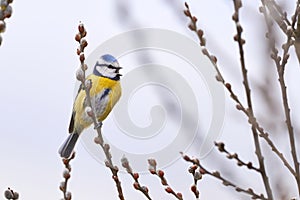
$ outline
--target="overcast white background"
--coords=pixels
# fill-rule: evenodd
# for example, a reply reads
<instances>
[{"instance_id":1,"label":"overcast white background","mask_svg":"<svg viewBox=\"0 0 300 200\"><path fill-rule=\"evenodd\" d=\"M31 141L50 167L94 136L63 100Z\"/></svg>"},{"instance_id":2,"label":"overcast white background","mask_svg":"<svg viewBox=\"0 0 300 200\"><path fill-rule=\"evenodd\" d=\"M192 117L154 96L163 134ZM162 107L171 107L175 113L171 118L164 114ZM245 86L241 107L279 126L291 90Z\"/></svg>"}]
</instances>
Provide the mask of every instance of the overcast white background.
<instances>
[{"instance_id":1,"label":"overcast white background","mask_svg":"<svg viewBox=\"0 0 300 200\"><path fill-rule=\"evenodd\" d=\"M14 1L12 18L6 20L7 26L0 49L0 86L1 96L0 111L1 115L0 144L0 192L10 187L19 192L22 199L60 199L62 195L58 188L62 178L63 166L57 151L60 145L67 135L67 131L73 100L75 81L75 72L79 63L76 54L77 44L74 39L79 21L83 21L88 32L87 37L88 41L87 54L103 42L120 33L138 28L162 28L172 30L185 35L196 41L195 37L186 27L188 20L183 16L184 2L163 0L141 1L134 0L124 1L29 1ZM236 32L231 17L233 10L232 1L203 1L189 1L193 13L199 17L199 25L205 30L208 46L214 54L218 56L225 77L234 84L237 92L243 92L238 64L237 47L232 38ZM118 199L116 189L109 170L91 157L80 143L76 148L77 156L72 163L72 175L69 186L75 200L82 199ZM275 74L275 66L266 66L265 57L263 18L258 12L259 1L244 2L244 7L241 11L241 20L245 29L247 60L250 69L249 76L259 83L265 82L257 75ZM223 131L220 139L225 141L231 150L241 152L245 159L256 161L249 129L244 116L235 110L231 100L226 100L226 113ZM189 165L181 160L177 161L165 169L170 185L177 191L183 192L185 199L194 199L189 189L193 179L186 171ZM231 175L238 169L223 163L233 163L218 156L216 161L207 159L207 165L212 169L225 168L224 173L231 176L243 186L247 187L251 185L259 192L264 192L259 175L242 170L242 174ZM206 177L200 184L201 199L249 199L243 195L236 194L212 178ZM299 67L292 49L291 64L287 71L289 87L290 101L294 107L293 118L298 117L295 113L299 108L295 103L300 100L295 93L299 81L295 81L295 76L299 75ZM175 199L165 193L157 178L149 175L142 175L140 179L141 183L148 186L153 199ZM133 200L139 200L145 198L132 187L133 180L126 174L121 173L120 177L123 187L125 198ZM281 109L278 116L270 117L262 115L270 111L261 109L263 105L257 96L257 111L262 119L279 119L283 121ZM120 3L127 8L129 18L125 18L120 9ZM295 5L293 1L284 7L291 13ZM282 149L288 152L287 146L279 144ZM275 77L272 83L278 88ZM251 177L248 181L240 177ZM291 194L296 194L292 187ZM145 170L148 164L145 159ZM273 163L278 166L278 161Z\"/></svg>"}]
</instances>

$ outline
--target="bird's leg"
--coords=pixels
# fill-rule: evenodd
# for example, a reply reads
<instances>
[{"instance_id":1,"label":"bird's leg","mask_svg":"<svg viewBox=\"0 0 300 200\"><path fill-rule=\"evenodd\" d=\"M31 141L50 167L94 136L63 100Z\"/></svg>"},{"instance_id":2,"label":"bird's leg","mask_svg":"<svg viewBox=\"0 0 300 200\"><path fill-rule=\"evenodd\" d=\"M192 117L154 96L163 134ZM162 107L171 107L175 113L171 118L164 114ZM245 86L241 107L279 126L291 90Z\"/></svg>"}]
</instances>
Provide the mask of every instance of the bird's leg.
<instances>
[{"instance_id":1,"label":"bird's leg","mask_svg":"<svg viewBox=\"0 0 300 200\"><path fill-rule=\"evenodd\" d=\"M94 129L97 129L102 127L102 121L98 121L97 125L95 125Z\"/></svg>"}]
</instances>

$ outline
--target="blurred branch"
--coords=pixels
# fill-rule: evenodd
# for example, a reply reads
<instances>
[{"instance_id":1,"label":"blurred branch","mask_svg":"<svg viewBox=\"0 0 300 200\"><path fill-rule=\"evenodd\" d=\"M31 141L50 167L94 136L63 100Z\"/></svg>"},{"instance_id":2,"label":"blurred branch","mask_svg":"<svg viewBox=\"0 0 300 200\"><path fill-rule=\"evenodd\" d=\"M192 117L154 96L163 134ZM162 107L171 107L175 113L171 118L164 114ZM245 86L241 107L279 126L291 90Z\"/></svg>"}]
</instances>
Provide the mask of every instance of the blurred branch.
<instances>
[{"instance_id":1,"label":"blurred branch","mask_svg":"<svg viewBox=\"0 0 300 200\"><path fill-rule=\"evenodd\" d=\"M295 40L294 45L296 53L299 63L300 63L300 19L299 21L300 13L300 5L299 7L300 1L297 1L297 5L295 13L292 18L293 22L297 23L297 27L295 31ZM295 25L294 23L292 27L295 27Z\"/></svg>"},{"instance_id":2,"label":"blurred branch","mask_svg":"<svg viewBox=\"0 0 300 200\"><path fill-rule=\"evenodd\" d=\"M267 9L269 11L270 15L272 18L278 25L285 34L287 33L287 26L291 26L291 24L287 18L287 13L283 11L282 10L280 6L278 5L276 1L272 0L261 0L263 7Z\"/></svg>"},{"instance_id":3,"label":"blurred branch","mask_svg":"<svg viewBox=\"0 0 300 200\"><path fill-rule=\"evenodd\" d=\"M297 26L295 30L294 26L295 28L295 24L294 23L292 27L294 28L295 32L295 40L294 44L295 50L298 60L299 64L300 62L300 19L299 21L300 15L300 8L299 3L300 3L298 0L297 2L297 6L295 10L296 10L295 13L292 18L293 22L296 23L297 21Z\"/></svg>"},{"instance_id":4,"label":"blurred branch","mask_svg":"<svg viewBox=\"0 0 300 200\"><path fill-rule=\"evenodd\" d=\"M71 158L63 158L62 160L65 167L63 174L64 181L61 182L59 187L62 192L63 192L64 200L71 200L72 198L71 192L67 191L68 184L69 178L70 180L71 174L70 176L71 168L70 161L74 159L75 157L75 152L73 152L70 157Z\"/></svg>"},{"instance_id":5,"label":"blurred branch","mask_svg":"<svg viewBox=\"0 0 300 200\"><path fill-rule=\"evenodd\" d=\"M180 200L184 200L183 199L182 193L177 193L171 188L167 182L167 181L164 175L164 171L160 170L157 170L157 164L155 159L148 159L149 166L149 170L151 174L158 176L160 178L161 182L162 185L165 186L165 191L170 194L171 194L175 197Z\"/></svg>"},{"instance_id":6,"label":"blurred branch","mask_svg":"<svg viewBox=\"0 0 300 200\"><path fill-rule=\"evenodd\" d=\"M295 173L292 173L296 180L298 188L298 192L300 195L300 181L299 162L298 162L296 146L295 141L295 134L293 129L288 100L287 93L287 88L284 77L285 67L288 61L289 57L289 49L293 44L292 38L293 32L293 28L289 26L285 32L287 35L287 42L282 45L283 52L282 59L278 54L278 50L275 44L275 40L273 36L271 28L272 24L268 14L265 8L261 7L259 11L263 13L267 27L268 32L267 33L267 38L269 39L271 47L271 56L272 60L274 60L279 78L278 79L280 86L283 105L286 121L285 120L288 131L291 151L294 164ZM293 27L296 23L296 17L299 11L299 3L298 1L294 16L292 20Z\"/></svg>"},{"instance_id":7,"label":"blurred branch","mask_svg":"<svg viewBox=\"0 0 300 200\"><path fill-rule=\"evenodd\" d=\"M260 194L255 193L253 189L252 188L244 189L238 186L232 182L223 177L219 171L212 172L208 171L202 164L201 165L199 159L195 158L190 158L188 155L181 153L184 160L193 164L193 165L197 165L200 169L200 173L203 175L207 174L217 179L221 180L223 185L232 187L238 192L244 193L249 195L253 198L251 199L256 199L269 200L262 194L258 195Z\"/></svg>"},{"instance_id":8,"label":"blurred branch","mask_svg":"<svg viewBox=\"0 0 300 200\"><path fill-rule=\"evenodd\" d=\"M85 37L87 33L85 28L83 24L81 23L78 27L79 33L76 34L75 39L79 44L79 48L77 50L77 54L79 55L79 59L81 63L81 67L80 68L77 72L77 79L82 82L81 83L81 87L85 90L87 103L87 107L86 111L93 121L94 127L97 131L98 135L94 140L95 143L100 145L104 153L106 158L105 165L110 169L112 173L112 177L115 182L119 196L119 200L123 200L125 199L122 191L121 183L118 176L118 171L119 171L118 167L113 164L112 160L112 156L110 152L110 148L109 144L105 143L104 142L103 137L101 132L102 122L98 122L91 101L90 90L93 84L91 80L90 79L86 80L86 76L85 73L88 67L85 63L85 57L84 50L85 48L88 44L85 38Z\"/></svg>"},{"instance_id":9,"label":"blurred branch","mask_svg":"<svg viewBox=\"0 0 300 200\"><path fill-rule=\"evenodd\" d=\"M243 28L242 27L239 20L239 13L240 9L242 6L242 1L240 0L233 0L234 5L234 9L235 11L232 17L233 21L235 22L237 34L234 37L234 39L238 44L240 56L240 60L244 87L247 100L247 106L248 106L247 110L250 118L255 118L253 109L252 104L251 91L248 79L247 70L245 62L244 52L243 45L245 44L245 40L242 37ZM259 163L260 173L262 177L267 194L268 198L268 199L272 200L273 198L272 190L269 181L266 171L264 162L264 158L262 154L261 147L257 131L255 126L251 124L251 128L253 135L255 147L255 152L257 156Z\"/></svg>"},{"instance_id":10,"label":"blurred branch","mask_svg":"<svg viewBox=\"0 0 300 200\"><path fill-rule=\"evenodd\" d=\"M121 160L122 166L126 169L127 173L131 175L135 182L134 181L133 187L137 190L141 192L145 195L148 200L151 200L151 198L149 194L149 189L145 186L141 186L138 179L139 179L139 174L133 172L131 167L130 167L128 159L124 156L123 157Z\"/></svg>"}]
</instances>

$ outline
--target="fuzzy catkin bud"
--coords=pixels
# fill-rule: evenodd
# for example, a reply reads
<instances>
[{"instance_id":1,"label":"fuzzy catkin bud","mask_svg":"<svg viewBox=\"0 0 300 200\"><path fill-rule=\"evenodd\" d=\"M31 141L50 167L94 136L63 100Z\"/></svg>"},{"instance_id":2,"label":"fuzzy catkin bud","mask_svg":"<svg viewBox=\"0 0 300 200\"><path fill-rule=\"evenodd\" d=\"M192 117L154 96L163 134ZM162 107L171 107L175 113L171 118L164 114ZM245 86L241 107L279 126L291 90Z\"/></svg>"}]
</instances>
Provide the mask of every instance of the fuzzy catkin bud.
<instances>
[{"instance_id":1,"label":"fuzzy catkin bud","mask_svg":"<svg viewBox=\"0 0 300 200\"><path fill-rule=\"evenodd\" d=\"M91 107L89 106L88 105L85 109L85 111L88 115L88 116L92 117L94 114Z\"/></svg>"},{"instance_id":2,"label":"fuzzy catkin bud","mask_svg":"<svg viewBox=\"0 0 300 200\"><path fill-rule=\"evenodd\" d=\"M69 199L73 198L72 197L72 196L71 192L67 192L66 194L66 198Z\"/></svg>"},{"instance_id":3,"label":"fuzzy catkin bud","mask_svg":"<svg viewBox=\"0 0 300 200\"><path fill-rule=\"evenodd\" d=\"M85 40L87 39L82 38L80 41L80 44L82 48L85 48L88 44L89 43Z\"/></svg>"},{"instance_id":4,"label":"fuzzy catkin bud","mask_svg":"<svg viewBox=\"0 0 300 200\"><path fill-rule=\"evenodd\" d=\"M185 6L188 10L189 8L189 4L188 6L187 2L185 2Z\"/></svg>"},{"instance_id":5,"label":"fuzzy catkin bud","mask_svg":"<svg viewBox=\"0 0 300 200\"><path fill-rule=\"evenodd\" d=\"M65 169L63 173L63 177L66 179L69 179L70 178L70 174L69 170Z\"/></svg>"},{"instance_id":6,"label":"fuzzy catkin bud","mask_svg":"<svg viewBox=\"0 0 300 200\"><path fill-rule=\"evenodd\" d=\"M81 32L82 37L84 37L88 34L87 33L85 30L82 34Z\"/></svg>"},{"instance_id":7,"label":"fuzzy catkin bud","mask_svg":"<svg viewBox=\"0 0 300 200\"><path fill-rule=\"evenodd\" d=\"M0 21L0 33L6 32L5 31L6 27L6 23L4 21Z\"/></svg>"},{"instance_id":8,"label":"fuzzy catkin bud","mask_svg":"<svg viewBox=\"0 0 300 200\"><path fill-rule=\"evenodd\" d=\"M92 86L92 81L90 79L86 79L88 80L85 80L85 86L87 90L90 90Z\"/></svg>"},{"instance_id":9,"label":"fuzzy catkin bud","mask_svg":"<svg viewBox=\"0 0 300 200\"><path fill-rule=\"evenodd\" d=\"M167 193L173 193L173 192L172 188L168 187L165 189Z\"/></svg>"},{"instance_id":10,"label":"fuzzy catkin bud","mask_svg":"<svg viewBox=\"0 0 300 200\"><path fill-rule=\"evenodd\" d=\"M190 156L184 155L183 158L184 160L188 161L192 160L188 157Z\"/></svg>"},{"instance_id":11,"label":"fuzzy catkin bud","mask_svg":"<svg viewBox=\"0 0 300 200\"><path fill-rule=\"evenodd\" d=\"M83 23L80 23L78 27L78 31L81 33L83 33L85 30Z\"/></svg>"},{"instance_id":12,"label":"fuzzy catkin bud","mask_svg":"<svg viewBox=\"0 0 300 200\"><path fill-rule=\"evenodd\" d=\"M146 186L142 186L142 190L146 192L147 194L149 190L148 189Z\"/></svg>"},{"instance_id":13,"label":"fuzzy catkin bud","mask_svg":"<svg viewBox=\"0 0 300 200\"><path fill-rule=\"evenodd\" d=\"M199 172L195 172L194 177L195 180L200 180L202 178L202 174Z\"/></svg>"},{"instance_id":14,"label":"fuzzy catkin bud","mask_svg":"<svg viewBox=\"0 0 300 200\"><path fill-rule=\"evenodd\" d=\"M191 16L191 14L189 10L184 10L184 14L187 16Z\"/></svg>"},{"instance_id":15,"label":"fuzzy catkin bud","mask_svg":"<svg viewBox=\"0 0 300 200\"><path fill-rule=\"evenodd\" d=\"M158 176L162 178L164 176L164 172L162 170L158 170L158 173L157 171Z\"/></svg>"},{"instance_id":16,"label":"fuzzy catkin bud","mask_svg":"<svg viewBox=\"0 0 300 200\"><path fill-rule=\"evenodd\" d=\"M100 137L99 138L98 136L94 138L94 142L97 144L102 144L103 142Z\"/></svg>"},{"instance_id":17,"label":"fuzzy catkin bud","mask_svg":"<svg viewBox=\"0 0 300 200\"><path fill-rule=\"evenodd\" d=\"M1 0L0 5L0 6L2 9L7 7L8 3L6 0Z\"/></svg>"},{"instance_id":18,"label":"fuzzy catkin bud","mask_svg":"<svg viewBox=\"0 0 300 200\"><path fill-rule=\"evenodd\" d=\"M219 75L215 75L217 76L215 77L217 81L222 82L224 81L222 77L218 74Z\"/></svg>"},{"instance_id":19,"label":"fuzzy catkin bud","mask_svg":"<svg viewBox=\"0 0 300 200\"><path fill-rule=\"evenodd\" d=\"M231 84L230 83L226 83L225 86L227 89L231 91Z\"/></svg>"},{"instance_id":20,"label":"fuzzy catkin bud","mask_svg":"<svg viewBox=\"0 0 300 200\"><path fill-rule=\"evenodd\" d=\"M133 186L137 191L139 188L139 183L138 182L134 182Z\"/></svg>"},{"instance_id":21,"label":"fuzzy catkin bud","mask_svg":"<svg viewBox=\"0 0 300 200\"><path fill-rule=\"evenodd\" d=\"M110 149L110 145L107 143L105 143L104 146L104 150L108 152Z\"/></svg>"},{"instance_id":22,"label":"fuzzy catkin bud","mask_svg":"<svg viewBox=\"0 0 300 200\"><path fill-rule=\"evenodd\" d=\"M65 191L66 188L65 187L66 183L65 182L61 182L59 188L61 191Z\"/></svg>"},{"instance_id":23,"label":"fuzzy catkin bud","mask_svg":"<svg viewBox=\"0 0 300 200\"><path fill-rule=\"evenodd\" d=\"M79 54L80 56L81 51L80 48L77 48L76 52L78 56Z\"/></svg>"},{"instance_id":24,"label":"fuzzy catkin bud","mask_svg":"<svg viewBox=\"0 0 300 200\"><path fill-rule=\"evenodd\" d=\"M179 197L181 200L183 196L182 197L182 193L178 193L176 194L178 198Z\"/></svg>"},{"instance_id":25,"label":"fuzzy catkin bud","mask_svg":"<svg viewBox=\"0 0 300 200\"><path fill-rule=\"evenodd\" d=\"M83 64L82 66L81 64L81 69L84 71L86 71L88 68L87 64Z\"/></svg>"},{"instance_id":26,"label":"fuzzy catkin bud","mask_svg":"<svg viewBox=\"0 0 300 200\"><path fill-rule=\"evenodd\" d=\"M80 61L83 62L84 62L85 58L85 56L83 52L81 52L79 56Z\"/></svg>"},{"instance_id":27,"label":"fuzzy catkin bud","mask_svg":"<svg viewBox=\"0 0 300 200\"><path fill-rule=\"evenodd\" d=\"M133 177L136 181L139 177L139 174L138 173L134 173L133 176Z\"/></svg>"},{"instance_id":28,"label":"fuzzy catkin bud","mask_svg":"<svg viewBox=\"0 0 300 200\"><path fill-rule=\"evenodd\" d=\"M192 23L191 22L188 26L189 29L193 31L196 31L196 26Z\"/></svg>"},{"instance_id":29,"label":"fuzzy catkin bud","mask_svg":"<svg viewBox=\"0 0 300 200\"><path fill-rule=\"evenodd\" d=\"M191 174L195 173L195 170L199 167L197 165L193 165L188 169L189 173L193 173Z\"/></svg>"},{"instance_id":30,"label":"fuzzy catkin bud","mask_svg":"<svg viewBox=\"0 0 300 200\"><path fill-rule=\"evenodd\" d=\"M217 59L216 56L212 55L211 56L211 60L215 63L217 63Z\"/></svg>"},{"instance_id":31,"label":"fuzzy catkin bud","mask_svg":"<svg viewBox=\"0 0 300 200\"><path fill-rule=\"evenodd\" d=\"M206 173L206 170L204 168L200 168L199 171L202 175Z\"/></svg>"},{"instance_id":32,"label":"fuzzy catkin bud","mask_svg":"<svg viewBox=\"0 0 300 200\"><path fill-rule=\"evenodd\" d=\"M128 160L124 155L121 159L121 163L123 167L127 169L129 166L129 161Z\"/></svg>"},{"instance_id":33,"label":"fuzzy catkin bud","mask_svg":"<svg viewBox=\"0 0 300 200\"><path fill-rule=\"evenodd\" d=\"M191 191L195 193L196 193L197 189L196 185L192 185L191 187Z\"/></svg>"},{"instance_id":34,"label":"fuzzy catkin bud","mask_svg":"<svg viewBox=\"0 0 300 200\"><path fill-rule=\"evenodd\" d=\"M155 159L148 159L148 162L150 166L156 167L157 164Z\"/></svg>"},{"instance_id":35,"label":"fuzzy catkin bud","mask_svg":"<svg viewBox=\"0 0 300 200\"><path fill-rule=\"evenodd\" d=\"M4 194L5 198L8 199L13 199L14 196L11 190L9 190L9 189L5 191Z\"/></svg>"},{"instance_id":36,"label":"fuzzy catkin bud","mask_svg":"<svg viewBox=\"0 0 300 200\"><path fill-rule=\"evenodd\" d=\"M155 168L153 166L149 166L149 172L152 174L156 174Z\"/></svg>"},{"instance_id":37,"label":"fuzzy catkin bud","mask_svg":"<svg viewBox=\"0 0 300 200\"><path fill-rule=\"evenodd\" d=\"M240 0L236 0L235 3L235 4L237 8L238 9L242 7L242 1Z\"/></svg>"},{"instance_id":38,"label":"fuzzy catkin bud","mask_svg":"<svg viewBox=\"0 0 300 200\"><path fill-rule=\"evenodd\" d=\"M76 34L75 36L75 40L78 42L80 42L81 39L81 35L80 34Z\"/></svg>"},{"instance_id":39,"label":"fuzzy catkin bud","mask_svg":"<svg viewBox=\"0 0 300 200\"><path fill-rule=\"evenodd\" d=\"M9 4L4 11L4 17L6 18L10 18L12 14L12 8Z\"/></svg>"},{"instance_id":40,"label":"fuzzy catkin bud","mask_svg":"<svg viewBox=\"0 0 300 200\"><path fill-rule=\"evenodd\" d=\"M19 193L18 192L14 192L14 199L19 199Z\"/></svg>"},{"instance_id":41,"label":"fuzzy catkin bud","mask_svg":"<svg viewBox=\"0 0 300 200\"><path fill-rule=\"evenodd\" d=\"M82 81L84 81L84 71L83 73L82 69L78 69L76 72L76 76L77 80Z\"/></svg>"}]
</instances>

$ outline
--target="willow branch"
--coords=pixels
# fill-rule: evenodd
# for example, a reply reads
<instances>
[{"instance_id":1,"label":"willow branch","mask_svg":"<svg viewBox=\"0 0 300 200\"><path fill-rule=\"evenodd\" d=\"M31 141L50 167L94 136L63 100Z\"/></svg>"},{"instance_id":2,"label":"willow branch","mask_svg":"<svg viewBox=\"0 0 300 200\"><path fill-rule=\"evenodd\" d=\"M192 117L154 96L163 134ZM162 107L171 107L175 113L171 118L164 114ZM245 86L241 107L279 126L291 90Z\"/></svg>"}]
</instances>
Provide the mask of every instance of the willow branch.
<instances>
[{"instance_id":1,"label":"willow branch","mask_svg":"<svg viewBox=\"0 0 300 200\"><path fill-rule=\"evenodd\" d=\"M260 169L256 167L253 166L252 162L245 162L239 158L238 154L236 153L231 153L226 150L225 145L223 142L215 142L215 146L219 148L218 149L219 151L224 153L226 154L228 159L232 159L236 160L238 166L244 166L251 170L253 170L260 173Z\"/></svg>"},{"instance_id":2,"label":"willow branch","mask_svg":"<svg viewBox=\"0 0 300 200\"><path fill-rule=\"evenodd\" d=\"M271 26L271 21L267 12L262 6L259 11L263 13L267 28L268 31L267 36L268 37L271 49L271 57L274 62L276 66L278 77L279 84L280 86L282 99L286 125L288 130L291 152L294 164L294 173L292 173L296 180L299 194L300 194L300 183L299 164L297 156L297 153L295 141L295 134L293 129L288 100L287 93L287 87L285 81L284 75L285 69L286 64L289 58L289 52L288 54L290 48L293 44L292 38L293 32L294 27L289 27L287 31L287 39L286 43L282 45L283 52L282 59L278 54L278 49L276 48L274 36L273 37ZM295 26L296 22L296 17L299 12L299 3L298 1L294 16L292 18L292 26Z\"/></svg>"},{"instance_id":3,"label":"willow branch","mask_svg":"<svg viewBox=\"0 0 300 200\"><path fill-rule=\"evenodd\" d=\"M271 149L277 156L292 174L296 174L294 170L286 159L285 157L269 137L269 133L264 130L259 124L256 119L256 118L250 116L247 109L246 108L239 99L235 92L234 92L230 83L226 82L221 72L217 63L217 58L209 52L205 46L206 45L206 41L204 37L204 33L203 30L197 28L197 18L191 14L189 7L187 3L185 3L186 8L187 8L184 12L185 15L191 20L191 24L189 26L190 30L196 33L200 42L200 46L202 47L202 53L209 58L209 59L213 65L217 72L216 79L218 81L222 84L229 93L231 98L236 104L236 106L237 110L242 111L248 118L248 123L249 123L255 127L258 131L259 132L259 136L263 138L267 143Z\"/></svg>"},{"instance_id":4,"label":"willow branch","mask_svg":"<svg viewBox=\"0 0 300 200\"><path fill-rule=\"evenodd\" d=\"M123 193L121 183L118 176L118 171L119 171L118 167L113 164L112 160L112 156L110 152L110 148L109 144L105 143L104 142L103 137L101 131L102 126L102 122L98 122L95 113L93 106L91 102L90 90L93 84L91 80L86 80L86 75L85 73L88 67L85 63L85 57L84 50L87 45L87 41L85 39L86 33L87 33L82 23L78 27L79 33L76 34L75 39L79 44L79 48L77 50L77 54L79 55L79 59L81 63L81 68L77 73L77 79L81 82L81 86L84 90L86 94L87 106L86 112L91 118L93 122L95 128L98 134L94 139L95 143L100 145L105 155L106 159L105 164L111 171L113 180L114 180L117 188L118 194L120 200L124 200L125 199Z\"/></svg>"},{"instance_id":5,"label":"willow branch","mask_svg":"<svg viewBox=\"0 0 300 200\"><path fill-rule=\"evenodd\" d=\"M64 200L71 200L72 198L72 193L67 190L68 188L68 183L71 176L70 171L71 173L71 167L70 163L75 157L75 152L73 152L70 157L71 158L63 158L62 160L65 167L63 174L64 181L61 182L59 187L60 189L63 193Z\"/></svg>"},{"instance_id":6,"label":"willow branch","mask_svg":"<svg viewBox=\"0 0 300 200\"><path fill-rule=\"evenodd\" d=\"M149 190L148 187L144 186L141 186L141 185L139 181L139 173L133 172L133 171L129 163L128 159L124 156L123 157L121 160L122 166L126 169L127 173L131 175L131 176L134 180L134 182L133 187L137 190L143 193L145 197L149 200L152 200L149 194Z\"/></svg>"},{"instance_id":7,"label":"willow branch","mask_svg":"<svg viewBox=\"0 0 300 200\"><path fill-rule=\"evenodd\" d=\"M238 44L240 56L240 63L242 72L243 80L244 87L247 101L248 111L250 118L254 118L254 113L252 105L251 92L249 83L248 79L247 70L245 62L244 52L243 45L245 44L245 40L242 37L243 28L242 27L239 20L239 11L242 6L242 4L241 0L233 0L234 6L235 11L232 18L235 23L237 33L234 38L234 39ZM256 128L252 125L251 129L253 134L254 141L255 147L255 152L257 156L259 164L260 171L268 197L268 199L272 200L273 198L272 190L269 181L265 167L264 160L261 149L260 144L259 137Z\"/></svg>"},{"instance_id":8,"label":"willow branch","mask_svg":"<svg viewBox=\"0 0 300 200\"><path fill-rule=\"evenodd\" d=\"M215 178L221 181L223 185L228 186L233 188L238 192L244 193L251 196L253 200L254 199L269 200L262 194L258 194L251 188L245 189L238 186L234 183L223 177L219 171L216 171L212 172L207 169L200 163L199 159L195 158L190 158L188 155L181 153L184 160L198 166L202 175L206 175L206 174Z\"/></svg>"},{"instance_id":9,"label":"willow branch","mask_svg":"<svg viewBox=\"0 0 300 200\"><path fill-rule=\"evenodd\" d=\"M161 182L161 184L165 187L165 191L170 194L177 198L179 200L183 200L183 198L182 193L178 192L175 192L168 183L166 177L165 179L165 174L163 170L157 170L157 164L155 159L148 159L149 167L149 172L154 175L155 175L160 178Z\"/></svg>"}]
</instances>

